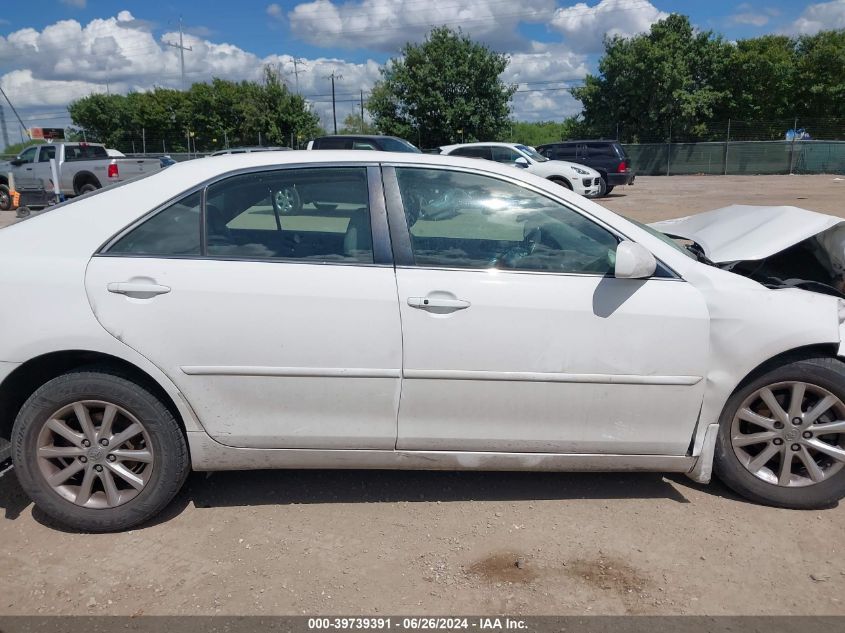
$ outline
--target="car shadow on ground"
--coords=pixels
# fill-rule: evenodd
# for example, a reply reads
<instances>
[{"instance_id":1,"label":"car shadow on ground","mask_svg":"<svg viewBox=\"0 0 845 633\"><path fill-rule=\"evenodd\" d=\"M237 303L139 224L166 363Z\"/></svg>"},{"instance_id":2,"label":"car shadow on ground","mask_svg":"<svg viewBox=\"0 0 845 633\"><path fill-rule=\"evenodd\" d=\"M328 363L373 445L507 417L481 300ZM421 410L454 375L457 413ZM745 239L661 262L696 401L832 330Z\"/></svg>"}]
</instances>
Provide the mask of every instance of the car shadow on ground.
<instances>
[{"instance_id":1,"label":"car shadow on ground","mask_svg":"<svg viewBox=\"0 0 845 633\"><path fill-rule=\"evenodd\" d=\"M186 507L208 508L306 504L424 502L565 500L600 499L667 499L680 503L690 502L673 484L658 473L575 473L398 471L381 470L279 470L273 471L193 473L179 496L152 524L164 522L182 513Z\"/></svg>"},{"instance_id":2,"label":"car shadow on ground","mask_svg":"<svg viewBox=\"0 0 845 633\"><path fill-rule=\"evenodd\" d=\"M356 470L276 470L203 473L192 473L178 496L162 513L142 527L152 527L177 517L192 505L196 508L244 507L270 505L357 503L494 501L649 499L665 499L680 503L689 503L683 489L699 489L732 500L739 498L719 483L700 487L682 475L654 473L556 473L534 472L467 472ZM31 503L20 487L13 471L0 478L0 505L7 520L16 520ZM33 508L33 519L52 529L73 532L58 525L38 509Z\"/></svg>"}]
</instances>

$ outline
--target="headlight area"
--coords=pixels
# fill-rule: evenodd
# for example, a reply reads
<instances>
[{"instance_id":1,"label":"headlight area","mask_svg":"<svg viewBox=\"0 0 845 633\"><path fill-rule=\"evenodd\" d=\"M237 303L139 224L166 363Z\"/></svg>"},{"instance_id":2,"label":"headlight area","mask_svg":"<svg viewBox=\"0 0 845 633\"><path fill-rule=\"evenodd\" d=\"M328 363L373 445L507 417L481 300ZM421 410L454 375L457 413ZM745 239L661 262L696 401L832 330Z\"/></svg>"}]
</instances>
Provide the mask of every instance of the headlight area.
<instances>
[{"instance_id":1,"label":"headlight area","mask_svg":"<svg viewBox=\"0 0 845 633\"><path fill-rule=\"evenodd\" d=\"M589 175L590 172L588 171L572 165L571 169L575 172L581 175Z\"/></svg>"}]
</instances>

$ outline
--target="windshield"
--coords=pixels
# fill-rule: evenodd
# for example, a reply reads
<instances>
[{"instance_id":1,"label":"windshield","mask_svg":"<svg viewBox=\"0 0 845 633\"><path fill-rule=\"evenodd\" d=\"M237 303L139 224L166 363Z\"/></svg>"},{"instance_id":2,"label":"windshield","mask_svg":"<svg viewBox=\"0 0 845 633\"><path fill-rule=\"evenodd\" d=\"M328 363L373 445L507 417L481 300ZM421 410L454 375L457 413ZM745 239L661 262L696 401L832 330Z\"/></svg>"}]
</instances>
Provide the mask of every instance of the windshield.
<instances>
[{"instance_id":1,"label":"windshield","mask_svg":"<svg viewBox=\"0 0 845 633\"><path fill-rule=\"evenodd\" d=\"M385 138L380 140L385 152L386 151L412 153L421 153L421 150L409 142L403 139L393 138Z\"/></svg>"},{"instance_id":2,"label":"windshield","mask_svg":"<svg viewBox=\"0 0 845 633\"><path fill-rule=\"evenodd\" d=\"M516 149L517 149L531 159L536 162L545 162L550 160L537 152L533 148L523 145L516 145Z\"/></svg>"},{"instance_id":3,"label":"windshield","mask_svg":"<svg viewBox=\"0 0 845 633\"><path fill-rule=\"evenodd\" d=\"M665 243L671 246L691 259L697 259L697 257L685 247L680 244L674 239L667 235L649 226L627 216L626 219L659 239Z\"/></svg>"}]
</instances>

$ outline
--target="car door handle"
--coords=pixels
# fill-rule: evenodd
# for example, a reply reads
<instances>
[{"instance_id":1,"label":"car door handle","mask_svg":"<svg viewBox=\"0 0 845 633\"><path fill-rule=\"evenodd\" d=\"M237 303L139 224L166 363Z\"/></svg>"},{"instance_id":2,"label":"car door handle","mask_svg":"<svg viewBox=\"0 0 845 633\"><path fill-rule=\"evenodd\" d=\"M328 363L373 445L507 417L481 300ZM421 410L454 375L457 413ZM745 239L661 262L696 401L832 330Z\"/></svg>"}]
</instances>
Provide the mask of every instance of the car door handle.
<instances>
[{"instance_id":1,"label":"car door handle","mask_svg":"<svg viewBox=\"0 0 845 633\"><path fill-rule=\"evenodd\" d=\"M470 308L471 302L455 298L435 297L409 297L407 301L409 306L415 308L435 312L445 312L461 310Z\"/></svg>"},{"instance_id":2,"label":"car door handle","mask_svg":"<svg viewBox=\"0 0 845 633\"><path fill-rule=\"evenodd\" d=\"M152 283L140 282L113 282L107 284L107 290L112 293L119 294L135 298L151 298L158 295L169 293L172 289L167 286Z\"/></svg>"}]
</instances>

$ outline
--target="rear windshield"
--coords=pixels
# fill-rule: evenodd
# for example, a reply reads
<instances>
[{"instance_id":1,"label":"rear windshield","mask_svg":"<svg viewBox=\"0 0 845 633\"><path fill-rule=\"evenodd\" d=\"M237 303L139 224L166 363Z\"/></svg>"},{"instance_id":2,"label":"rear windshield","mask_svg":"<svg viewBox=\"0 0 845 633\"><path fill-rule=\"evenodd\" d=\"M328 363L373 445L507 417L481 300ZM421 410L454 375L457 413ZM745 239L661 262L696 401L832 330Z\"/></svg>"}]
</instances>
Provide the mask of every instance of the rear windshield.
<instances>
[{"instance_id":1,"label":"rear windshield","mask_svg":"<svg viewBox=\"0 0 845 633\"><path fill-rule=\"evenodd\" d=\"M65 161L88 160L94 159L109 158L105 147L98 145L65 145Z\"/></svg>"}]
</instances>

